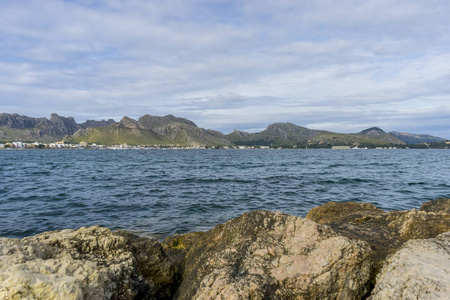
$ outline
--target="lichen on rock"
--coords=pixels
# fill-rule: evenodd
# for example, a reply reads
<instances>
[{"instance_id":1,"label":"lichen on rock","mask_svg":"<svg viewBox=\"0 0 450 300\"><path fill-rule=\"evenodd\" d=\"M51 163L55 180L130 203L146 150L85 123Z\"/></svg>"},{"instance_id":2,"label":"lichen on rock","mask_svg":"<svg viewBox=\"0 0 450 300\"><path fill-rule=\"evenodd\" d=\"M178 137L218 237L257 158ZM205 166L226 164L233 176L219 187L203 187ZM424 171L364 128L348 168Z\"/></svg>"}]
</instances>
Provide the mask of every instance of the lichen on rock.
<instances>
[{"instance_id":1,"label":"lichen on rock","mask_svg":"<svg viewBox=\"0 0 450 300\"><path fill-rule=\"evenodd\" d=\"M359 299L365 294L372 264L371 257L372 253L367 243L360 241L354 241L333 232L330 228L302 218L269 211L253 211L214 228L197 239L186 255L183 280L178 293L178 299L333 299Z\"/></svg>"},{"instance_id":2,"label":"lichen on rock","mask_svg":"<svg viewBox=\"0 0 450 300\"><path fill-rule=\"evenodd\" d=\"M443 298L449 294L450 231L450 217L447 198L426 203L418 210L386 212L369 203L328 203L311 210L306 219L277 212L261 211L249 212L207 231L172 235L161 243L151 238L139 237L127 231L112 231L97 226L72 230L52 231L21 239L0 238L0 299L10 300L15 299L111 299L115 300L140 299L363 299L375 284L372 299L420 298ZM375 283L375 275L383 268Z\"/></svg>"},{"instance_id":3,"label":"lichen on rock","mask_svg":"<svg viewBox=\"0 0 450 300\"><path fill-rule=\"evenodd\" d=\"M381 268L386 257L391 254L395 253L406 241L411 239L434 238L439 234L450 230L450 214L447 213L448 207L446 206L447 200L442 199L428 202L422 205L421 211L414 209L407 211L384 211L375 207L373 204L348 202L340 203L330 202L318 207L313 208L305 217L319 223L328 225L337 232L349 238L367 241L374 252L375 267L372 279L375 279L375 276Z\"/></svg>"}]
</instances>

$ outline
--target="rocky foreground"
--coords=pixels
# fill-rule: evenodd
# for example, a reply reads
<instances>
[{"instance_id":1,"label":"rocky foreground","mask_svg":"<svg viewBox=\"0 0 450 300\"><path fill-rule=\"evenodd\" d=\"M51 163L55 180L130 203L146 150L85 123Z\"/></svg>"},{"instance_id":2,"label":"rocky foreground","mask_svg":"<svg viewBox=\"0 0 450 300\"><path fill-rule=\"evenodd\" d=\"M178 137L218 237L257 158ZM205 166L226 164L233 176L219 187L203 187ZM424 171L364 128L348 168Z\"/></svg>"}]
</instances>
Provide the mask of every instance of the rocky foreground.
<instances>
[{"instance_id":1,"label":"rocky foreground","mask_svg":"<svg viewBox=\"0 0 450 300\"><path fill-rule=\"evenodd\" d=\"M368 203L329 203L312 209L305 218L290 216L279 212L261 211L250 212L206 232L170 236L161 243L153 239L140 237L124 231L113 232L106 228L94 227L49 232L21 239L0 238L0 299L368 299L447 299L450 294L450 199L440 199L423 204L420 210L385 212Z\"/></svg>"}]
</instances>

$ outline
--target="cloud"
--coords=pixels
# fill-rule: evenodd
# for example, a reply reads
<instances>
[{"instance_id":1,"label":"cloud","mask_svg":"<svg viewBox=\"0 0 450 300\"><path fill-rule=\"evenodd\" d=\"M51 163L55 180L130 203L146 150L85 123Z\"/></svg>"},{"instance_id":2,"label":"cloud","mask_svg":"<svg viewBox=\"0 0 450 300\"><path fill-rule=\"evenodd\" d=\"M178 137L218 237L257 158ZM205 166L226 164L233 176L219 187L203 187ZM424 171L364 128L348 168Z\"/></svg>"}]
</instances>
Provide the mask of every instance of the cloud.
<instances>
[{"instance_id":1,"label":"cloud","mask_svg":"<svg viewBox=\"0 0 450 300\"><path fill-rule=\"evenodd\" d=\"M331 130L358 130L367 125L385 127L389 130L419 130L434 134L450 134L441 124L448 121L450 113L445 105L449 95L450 23L447 14L450 4L444 0L420 1L313 1L226 1L200 0L186 1L52 0L45 0L3 1L0 6L0 110L38 116L48 115L53 112L74 117L79 121L126 115L136 118L145 113L163 115L171 113L190 118L203 127L221 130L263 128L273 122L288 122Z\"/></svg>"}]
</instances>

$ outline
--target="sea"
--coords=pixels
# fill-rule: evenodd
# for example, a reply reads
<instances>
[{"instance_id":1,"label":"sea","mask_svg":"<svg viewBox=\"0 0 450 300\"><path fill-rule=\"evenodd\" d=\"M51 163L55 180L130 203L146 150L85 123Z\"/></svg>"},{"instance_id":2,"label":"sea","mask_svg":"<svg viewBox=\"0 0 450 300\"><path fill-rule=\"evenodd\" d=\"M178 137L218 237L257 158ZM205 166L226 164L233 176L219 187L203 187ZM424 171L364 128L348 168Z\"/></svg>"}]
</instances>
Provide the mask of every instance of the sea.
<instances>
[{"instance_id":1,"label":"sea","mask_svg":"<svg viewBox=\"0 0 450 300\"><path fill-rule=\"evenodd\" d=\"M0 150L0 236L18 238L25 237L47 231L96 225L125 230L160 240L172 234L208 230L248 211L257 210L279 211L292 215L304 217L310 209L328 202L369 202L384 210L407 210L420 207L422 203L439 198L450 198L450 150L421 150L403 149L361 150L277 149L245 150L156 150Z\"/></svg>"}]
</instances>

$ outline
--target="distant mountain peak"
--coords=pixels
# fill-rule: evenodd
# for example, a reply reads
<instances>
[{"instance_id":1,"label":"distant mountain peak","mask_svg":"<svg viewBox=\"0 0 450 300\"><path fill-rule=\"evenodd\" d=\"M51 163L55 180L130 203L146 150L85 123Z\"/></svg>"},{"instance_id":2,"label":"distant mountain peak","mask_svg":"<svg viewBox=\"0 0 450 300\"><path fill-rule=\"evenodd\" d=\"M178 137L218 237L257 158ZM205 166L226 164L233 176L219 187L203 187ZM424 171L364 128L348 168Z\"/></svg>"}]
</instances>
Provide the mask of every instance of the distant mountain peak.
<instances>
[{"instance_id":1,"label":"distant mountain peak","mask_svg":"<svg viewBox=\"0 0 450 300\"><path fill-rule=\"evenodd\" d=\"M197 127L197 126L194 122L184 118L175 117L174 115L170 114L162 117L158 116L152 116L148 114L146 114L138 119L138 122L143 129L148 129L156 127L165 126L175 123L182 123L193 127Z\"/></svg>"},{"instance_id":2,"label":"distant mountain peak","mask_svg":"<svg viewBox=\"0 0 450 300\"><path fill-rule=\"evenodd\" d=\"M360 132L362 134L375 136L379 136L387 133L379 127L372 127L367 129L366 129Z\"/></svg>"},{"instance_id":3,"label":"distant mountain peak","mask_svg":"<svg viewBox=\"0 0 450 300\"><path fill-rule=\"evenodd\" d=\"M120 120L119 125L119 126L128 128L133 129L138 127L138 122L135 120L126 116L125 116Z\"/></svg>"},{"instance_id":4,"label":"distant mountain peak","mask_svg":"<svg viewBox=\"0 0 450 300\"><path fill-rule=\"evenodd\" d=\"M96 127L100 127L116 124L116 122L115 120L110 118L111 119L98 121L94 120L87 120L84 122L79 124L82 129L84 129Z\"/></svg>"},{"instance_id":5,"label":"distant mountain peak","mask_svg":"<svg viewBox=\"0 0 450 300\"><path fill-rule=\"evenodd\" d=\"M245 138L249 137L251 134L247 132L242 131L234 129L233 131L233 135L234 134L240 137Z\"/></svg>"}]
</instances>

